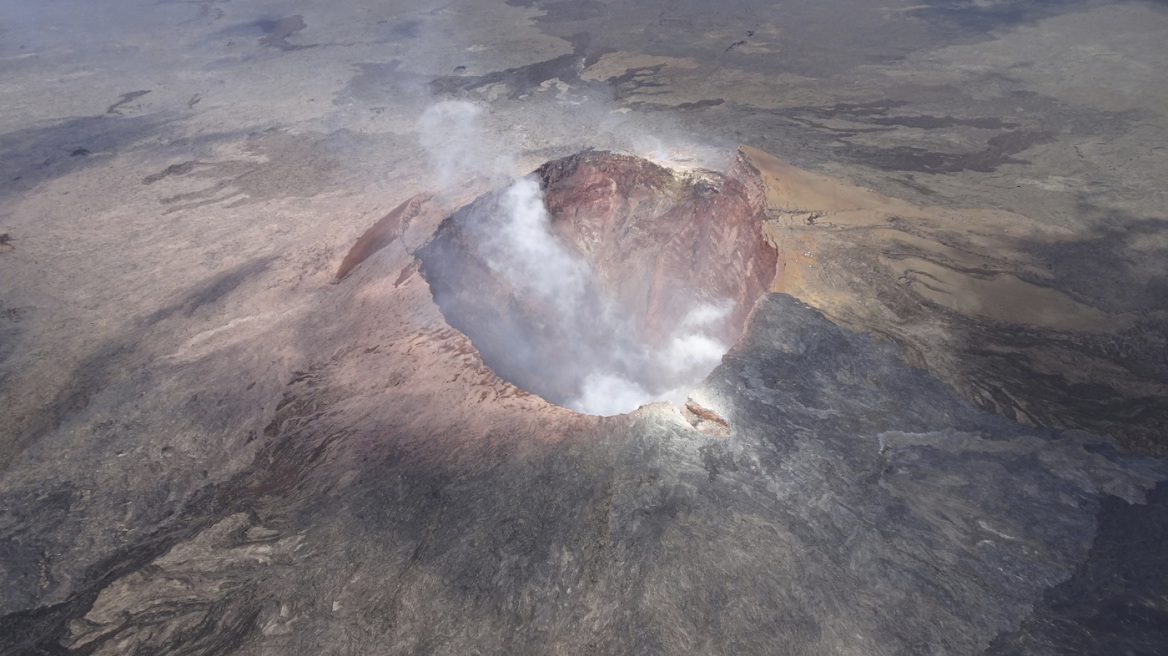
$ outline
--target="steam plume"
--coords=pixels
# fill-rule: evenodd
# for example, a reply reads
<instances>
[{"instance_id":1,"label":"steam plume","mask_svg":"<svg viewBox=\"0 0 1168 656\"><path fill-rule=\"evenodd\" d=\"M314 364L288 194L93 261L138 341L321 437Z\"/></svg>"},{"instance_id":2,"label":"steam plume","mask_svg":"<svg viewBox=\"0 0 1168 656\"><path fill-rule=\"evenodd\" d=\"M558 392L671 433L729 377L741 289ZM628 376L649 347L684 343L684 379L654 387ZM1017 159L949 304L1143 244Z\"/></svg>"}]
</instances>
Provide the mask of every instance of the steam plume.
<instances>
[{"instance_id":1,"label":"steam plume","mask_svg":"<svg viewBox=\"0 0 1168 656\"><path fill-rule=\"evenodd\" d=\"M442 101L427 108L417 120L418 132L426 149L440 189L446 191L476 178L485 178L489 181L500 182L513 176L514 162L513 150L500 140L492 138L480 125L483 107L467 101Z\"/></svg>"},{"instance_id":2,"label":"steam plume","mask_svg":"<svg viewBox=\"0 0 1168 656\"><path fill-rule=\"evenodd\" d=\"M493 199L457 215L475 256L509 287L510 300L493 299L495 315L503 315L489 326L480 320L461 327L478 347L488 365L506 379L551 401L588 414L610 415L630 411L648 402L665 400L681 404L691 389L717 365L728 346L717 339L733 305L728 300L697 303L661 344L651 345L633 314L615 302L597 281L591 264L559 236L546 209L538 178L530 176L511 179ZM500 178L511 163L498 148L486 148L476 122L481 109L467 102L442 102L426 111L419 122L424 133L447 135L430 143L431 159L441 182L453 185L470 177ZM435 292L436 299L446 312L457 293ZM448 261L444 266L462 266Z\"/></svg>"}]
</instances>

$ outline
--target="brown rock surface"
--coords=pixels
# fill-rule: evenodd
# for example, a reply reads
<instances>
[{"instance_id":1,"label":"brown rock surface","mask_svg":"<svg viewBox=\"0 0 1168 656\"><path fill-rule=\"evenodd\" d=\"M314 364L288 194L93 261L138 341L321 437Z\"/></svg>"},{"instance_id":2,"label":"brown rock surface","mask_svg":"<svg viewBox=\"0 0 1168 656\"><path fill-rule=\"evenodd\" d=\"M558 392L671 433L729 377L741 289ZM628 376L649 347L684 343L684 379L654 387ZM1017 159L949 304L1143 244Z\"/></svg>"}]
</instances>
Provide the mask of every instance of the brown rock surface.
<instances>
[{"instance_id":1,"label":"brown rock surface","mask_svg":"<svg viewBox=\"0 0 1168 656\"><path fill-rule=\"evenodd\" d=\"M336 278L341 281L358 265L374 253L402 236L410 220L417 216L421 206L428 198L420 194L412 197L397 207L368 229L352 247L336 271Z\"/></svg>"}]
</instances>

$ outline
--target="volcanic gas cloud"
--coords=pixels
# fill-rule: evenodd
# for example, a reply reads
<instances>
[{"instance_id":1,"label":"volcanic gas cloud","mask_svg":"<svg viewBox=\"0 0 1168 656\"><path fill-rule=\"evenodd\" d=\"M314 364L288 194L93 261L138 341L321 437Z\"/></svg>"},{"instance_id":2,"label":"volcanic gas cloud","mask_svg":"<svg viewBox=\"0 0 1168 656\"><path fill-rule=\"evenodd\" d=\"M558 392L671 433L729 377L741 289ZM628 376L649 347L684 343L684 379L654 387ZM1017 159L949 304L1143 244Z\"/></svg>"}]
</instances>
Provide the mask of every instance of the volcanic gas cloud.
<instances>
[{"instance_id":1,"label":"volcanic gas cloud","mask_svg":"<svg viewBox=\"0 0 1168 656\"><path fill-rule=\"evenodd\" d=\"M740 334L756 299L766 290L775 274L776 253L762 236L763 192L741 157L726 175L708 171L676 172L636 157L598 152L586 152L546 164L534 173L463 207L444 221L432 241L417 253L436 301L449 323L469 336L487 365L506 380L553 403L591 414L615 415L659 399L682 403L690 390L713 369Z\"/></svg>"}]
</instances>

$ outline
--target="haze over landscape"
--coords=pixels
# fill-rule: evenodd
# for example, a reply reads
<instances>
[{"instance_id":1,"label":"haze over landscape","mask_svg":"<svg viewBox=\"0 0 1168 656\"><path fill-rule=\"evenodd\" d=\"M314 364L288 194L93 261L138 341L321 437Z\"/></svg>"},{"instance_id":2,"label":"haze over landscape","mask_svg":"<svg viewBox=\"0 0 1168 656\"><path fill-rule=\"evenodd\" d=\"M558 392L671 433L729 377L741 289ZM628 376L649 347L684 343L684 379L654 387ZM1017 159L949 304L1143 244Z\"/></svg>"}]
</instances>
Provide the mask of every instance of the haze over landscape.
<instances>
[{"instance_id":1,"label":"haze over landscape","mask_svg":"<svg viewBox=\"0 0 1168 656\"><path fill-rule=\"evenodd\" d=\"M454 0L446 2L255 0L10 0L0 5L0 633L0 654L1160 654L1168 650L1168 9L1163 0L816 0Z\"/></svg>"}]
</instances>

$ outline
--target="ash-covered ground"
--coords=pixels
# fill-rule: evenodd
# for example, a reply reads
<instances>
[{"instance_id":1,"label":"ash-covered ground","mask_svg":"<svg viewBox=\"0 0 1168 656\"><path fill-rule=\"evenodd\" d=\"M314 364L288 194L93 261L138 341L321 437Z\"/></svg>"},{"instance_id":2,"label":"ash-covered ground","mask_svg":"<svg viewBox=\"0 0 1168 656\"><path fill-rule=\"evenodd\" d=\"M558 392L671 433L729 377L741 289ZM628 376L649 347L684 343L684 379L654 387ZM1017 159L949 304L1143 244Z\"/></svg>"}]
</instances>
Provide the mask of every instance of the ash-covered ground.
<instances>
[{"instance_id":1,"label":"ash-covered ground","mask_svg":"<svg viewBox=\"0 0 1168 656\"><path fill-rule=\"evenodd\" d=\"M469 0L460 2L8 1L0 6L0 654L525 654L529 653L1062 654L1162 653L1168 643L1168 223L1168 7L1162 1L780 2ZM685 321L664 290L682 273L719 286L692 304L729 299L742 328L682 409L666 402L610 417L572 412L511 383L437 305L430 253L469 204L532 173L611 153L648 158L637 186L598 174L548 201L565 245L625 272L604 283L632 301L658 298L651 321ZM738 183L745 213L701 209ZM664 217L704 217L683 240Z\"/></svg>"}]
</instances>

